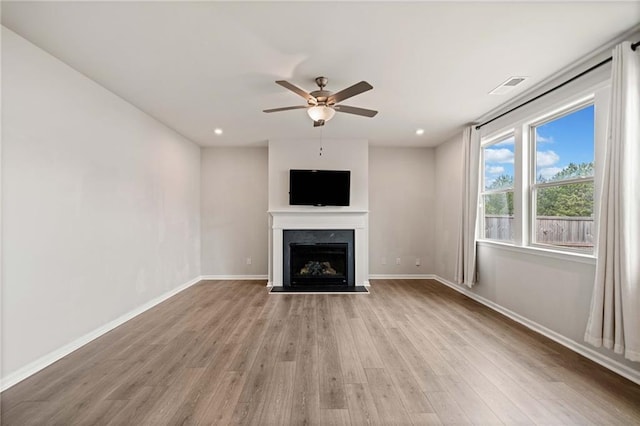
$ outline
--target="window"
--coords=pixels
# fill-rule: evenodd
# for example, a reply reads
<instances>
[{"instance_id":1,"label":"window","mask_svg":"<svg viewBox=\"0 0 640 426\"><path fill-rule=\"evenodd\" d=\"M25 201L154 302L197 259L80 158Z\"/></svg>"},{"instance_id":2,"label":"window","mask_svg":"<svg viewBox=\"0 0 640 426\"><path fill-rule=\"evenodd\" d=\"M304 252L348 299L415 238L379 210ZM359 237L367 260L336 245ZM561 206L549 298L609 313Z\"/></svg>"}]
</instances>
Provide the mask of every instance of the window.
<instances>
[{"instance_id":1,"label":"window","mask_svg":"<svg viewBox=\"0 0 640 426\"><path fill-rule=\"evenodd\" d=\"M583 104L534 124L529 127L533 150L531 170L535 172L531 177L531 200L532 220L529 228L531 232L530 243L593 252L594 195L594 104L587 104Z\"/></svg>"},{"instance_id":2,"label":"window","mask_svg":"<svg viewBox=\"0 0 640 426\"><path fill-rule=\"evenodd\" d=\"M482 148L482 212L481 219L483 223L482 229L483 237L487 239L507 241L513 241L514 237L513 229L514 211L514 181L515 137L511 134L486 143Z\"/></svg>"},{"instance_id":3,"label":"window","mask_svg":"<svg viewBox=\"0 0 640 426\"><path fill-rule=\"evenodd\" d=\"M603 84L570 98L536 109L529 114L495 129L481 138L480 155L480 199L478 215L479 238L504 243L519 247L529 247L573 254L593 254L596 237L595 220L595 169L601 150L596 148L604 137L609 89L607 85Z\"/></svg>"}]
</instances>

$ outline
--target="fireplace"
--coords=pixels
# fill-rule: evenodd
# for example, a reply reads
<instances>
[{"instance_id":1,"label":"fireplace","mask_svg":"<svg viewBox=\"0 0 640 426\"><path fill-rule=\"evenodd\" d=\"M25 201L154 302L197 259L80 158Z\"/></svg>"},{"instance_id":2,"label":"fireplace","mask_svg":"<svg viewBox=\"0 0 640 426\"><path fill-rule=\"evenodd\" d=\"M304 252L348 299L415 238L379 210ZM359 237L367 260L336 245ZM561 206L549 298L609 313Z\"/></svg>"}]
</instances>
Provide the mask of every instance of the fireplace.
<instances>
[{"instance_id":1,"label":"fireplace","mask_svg":"<svg viewBox=\"0 0 640 426\"><path fill-rule=\"evenodd\" d=\"M354 230L283 230L283 285L291 287L318 286L334 286L338 287L355 286L354 241Z\"/></svg>"},{"instance_id":2,"label":"fireplace","mask_svg":"<svg viewBox=\"0 0 640 426\"><path fill-rule=\"evenodd\" d=\"M347 285L348 254L347 256L348 243L338 243L320 244L292 243L290 246L290 280L292 286L303 285L315 285L319 284L330 285Z\"/></svg>"}]
</instances>

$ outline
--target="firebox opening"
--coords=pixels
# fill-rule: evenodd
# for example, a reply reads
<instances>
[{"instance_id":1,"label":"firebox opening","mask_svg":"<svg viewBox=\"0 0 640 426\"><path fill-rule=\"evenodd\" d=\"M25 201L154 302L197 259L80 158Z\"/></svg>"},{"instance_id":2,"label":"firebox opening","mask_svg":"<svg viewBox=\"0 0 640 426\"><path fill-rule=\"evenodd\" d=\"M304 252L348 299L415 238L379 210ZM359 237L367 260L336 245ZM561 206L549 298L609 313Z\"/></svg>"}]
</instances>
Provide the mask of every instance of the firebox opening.
<instances>
[{"instance_id":1,"label":"firebox opening","mask_svg":"<svg viewBox=\"0 0 640 426\"><path fill-rule=\"evenodd\" d=\"M348 244L344 243L326 244L300 244L294 243L290 244L291 256L291 285L319 284L334 285L347 285L347 257Z\"/></svg>"}]
</instances>

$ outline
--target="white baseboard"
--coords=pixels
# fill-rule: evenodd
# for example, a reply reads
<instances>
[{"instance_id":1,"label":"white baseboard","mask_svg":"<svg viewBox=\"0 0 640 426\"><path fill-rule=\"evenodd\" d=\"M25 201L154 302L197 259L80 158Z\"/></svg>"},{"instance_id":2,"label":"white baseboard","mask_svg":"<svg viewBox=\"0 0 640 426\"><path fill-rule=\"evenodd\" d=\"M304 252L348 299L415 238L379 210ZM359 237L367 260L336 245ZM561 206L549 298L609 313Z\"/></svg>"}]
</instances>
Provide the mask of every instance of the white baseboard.
<instances>
[{"instance_id":1,"label":"white baseboard","mask_svg":"<svg viewBox=\"0 0 640 426\"><path fill-rule=\"evenodd\" d=\"M436 276L432 274L370 274L369 277L370 280L381 279L379 280L386 279L436 279Z\"/></svg>"},{"instance_id":2,"label":"white baseboard","mask_svg":"<svg viewBox=\"0 0 640 426\"><path fill-rule=\"evenodd\" d=\"M265 275L201 275L200 278L202 280L267 280L269 276Z\"/></svg>"},{"instance_id":3,"label":"white baseboard","mask_svg":"<svg viewBox=\"0 0 640 426\"><path fill-rule=\"evenodd\" d=\"M640 385L640 372L632 369L627 366L604 355L580 343L566 337L510 310L471 291L465 286L458 285L434 274L431 278L459 292L499 313L552 340L574 351L635 383Z\"/></svg>"},{"instance_id":4,"label":"white baseboard","mask_svg":"<svg viewBox=\"0 0 640 426\"><path fill-rule=\"evenodd\" d=\"M70 343L32 362L7 376L1 380L0 387L0 392L8 389L23 380L59 360L74 351L117 327L148 310L169 298L196 284L202 280L202 277L197 277L159 296L123 315L96 329L84 335Z\"/></svg>"}]
</instances>

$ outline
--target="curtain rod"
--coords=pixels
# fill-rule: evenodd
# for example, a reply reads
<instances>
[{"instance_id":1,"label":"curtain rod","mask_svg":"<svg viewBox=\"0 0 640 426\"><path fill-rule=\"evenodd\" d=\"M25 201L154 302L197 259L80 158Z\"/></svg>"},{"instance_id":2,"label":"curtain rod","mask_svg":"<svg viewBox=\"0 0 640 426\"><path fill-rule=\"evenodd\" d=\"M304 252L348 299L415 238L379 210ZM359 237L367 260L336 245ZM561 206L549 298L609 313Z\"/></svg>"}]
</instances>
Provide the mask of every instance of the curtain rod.
<instances>
[{"instance_id":1,"label":"curtain rod","mask_svg":"<svg viewBox=\"0 0 640 426\"><path fill-rule=\"evenodd\" d=\"M605 64L612 61L612 57L608 57L608 58L594 65L586 70L582 72L562 83L522 103L495 117L480 124L475 126L475 129L478 130L484 126L516 110L548 94L562 87L587 74ZM631 48L634 52L639 45L640 47L640 41L632 44Z\"/></svg>"}]
</instances>

